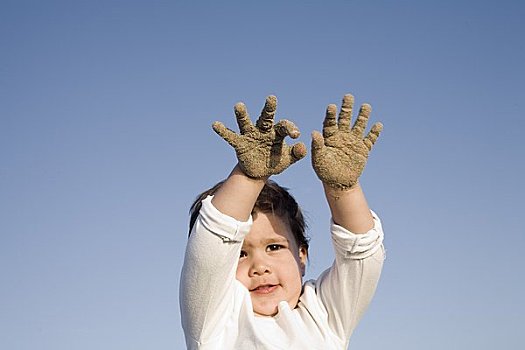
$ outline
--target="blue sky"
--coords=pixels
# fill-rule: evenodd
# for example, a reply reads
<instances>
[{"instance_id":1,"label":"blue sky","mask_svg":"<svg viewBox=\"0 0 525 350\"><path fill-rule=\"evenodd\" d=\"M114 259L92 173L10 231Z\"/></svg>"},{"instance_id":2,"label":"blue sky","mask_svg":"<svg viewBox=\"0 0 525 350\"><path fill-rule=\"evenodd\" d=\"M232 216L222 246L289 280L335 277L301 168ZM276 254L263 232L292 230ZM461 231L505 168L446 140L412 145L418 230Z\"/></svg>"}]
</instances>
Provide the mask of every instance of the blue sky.
<instances>
[{"instance_id":1,"label":"blue sky","mask_svg":"<svg viewBox=\"0 0 525 350\"><path fill-rule=\"evenodd\" d=\"M236 129L232 105L243 100L255 120L268 94L278 95L278 117L292 119L302 131L301 141L309 144L311 130L320 130L326 104L339 102L345 93L354 93L357 103L369 102L373 107L372 121L381 121L386 126L372 153L361 181L371 207L382 217L386 236L387 260L375 299L351 340L351 349L476 349L519 348L525 341L521 328L525 321L525 288L523 278L525 232L522 221L525 171L522 134L525 114L525 45L523 40L525 5L518 1L232 1L0 1L0 348L14 350L129 349L183 349L178 302L178 282L187 234L188 209L196 194L226 176L236 162L232 150L210 128L216 119ZM330 215L308 157L274 179L291 190L308 215L312 248L308 277L315 278L333 259L327 230Z\"/></svg>"}]
</instances>

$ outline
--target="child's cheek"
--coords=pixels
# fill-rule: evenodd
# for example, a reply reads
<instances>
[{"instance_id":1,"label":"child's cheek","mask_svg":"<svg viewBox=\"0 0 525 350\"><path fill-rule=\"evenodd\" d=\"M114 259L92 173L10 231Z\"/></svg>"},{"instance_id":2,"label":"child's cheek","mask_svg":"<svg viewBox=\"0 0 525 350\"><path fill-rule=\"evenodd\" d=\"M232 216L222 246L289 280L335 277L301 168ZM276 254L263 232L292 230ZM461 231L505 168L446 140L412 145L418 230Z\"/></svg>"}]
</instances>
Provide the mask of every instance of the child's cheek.
<instances>
[{"instance_id":1,"label":"child's cheek","mask_svg":"<svg viewBox=\"0 0 525 350\"><path fill-rule=\"evenodd\" d=\"M236 274L236 279L240 282L247 288L249 288L249 281L247 269L245 265L242 261L240 261L237 267Z\"/></svg>"}]
</instances>

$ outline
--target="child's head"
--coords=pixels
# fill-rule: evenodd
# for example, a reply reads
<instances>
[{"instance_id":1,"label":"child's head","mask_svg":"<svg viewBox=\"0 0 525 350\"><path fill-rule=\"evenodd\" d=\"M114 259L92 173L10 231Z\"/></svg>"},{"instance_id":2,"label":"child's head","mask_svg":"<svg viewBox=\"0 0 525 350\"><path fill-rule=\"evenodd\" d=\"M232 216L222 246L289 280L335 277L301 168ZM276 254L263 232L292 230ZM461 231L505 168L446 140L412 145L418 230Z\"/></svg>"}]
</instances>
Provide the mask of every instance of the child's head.
<instances>
[{"instance_id":1,"label":"child's head","mask_svg":"<svg viewBox=\"0 0 525 350\"><path fill-rule=\"evenodd\" d=\"M306 225L301 211L297 203L287 190L272 181L267 181L256 202L252 211L253 225L250 231L244 240L238 264L236 277L250 292L254 313L269 316L277 314L277 306L280 301L286 301L292 309L296 306L301 292L302 282L308 250L308 239L305 234ZM222 182L201 194L191 206L190 233L198 215L202 200L209 195L213 195L220 186Z\"/></svg>"},{"instance_id":2,"label":"child's head","mask_svg":"<svg viewBox=\"0 0 525 350\"><path fill-rule=\"evenodd\" d=\"M259 195L252 211L252 214L259 212L272 213L287 221L289 225L298 246L302 247L308 250L309 244L309 240L306 234L306 223L301 210L297 202L289 192L287 188L282 187L272 180L268 180ZM224 181L221 181L198 196L190 208L190 215L189 234L190 234L198 215L204 199L209 196L215 194Z\"/></svg>"}]
</instances>

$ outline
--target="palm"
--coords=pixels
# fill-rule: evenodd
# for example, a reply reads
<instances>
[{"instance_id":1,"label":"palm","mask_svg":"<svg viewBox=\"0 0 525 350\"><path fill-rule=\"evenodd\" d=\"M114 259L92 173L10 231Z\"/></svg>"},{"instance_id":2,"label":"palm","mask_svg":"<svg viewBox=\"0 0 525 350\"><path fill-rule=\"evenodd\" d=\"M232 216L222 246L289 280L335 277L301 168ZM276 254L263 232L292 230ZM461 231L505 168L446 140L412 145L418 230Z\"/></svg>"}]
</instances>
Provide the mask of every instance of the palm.
<instances>
[{"instance_id":1,"label":"palm","mask_svg":"<svg viewBox=\"0 0 525 350\"><path fill-rule=\"evenodd\" d=\"M274 125L273 121L276 108L276 100L275 96L269 96L261 114L255 125L251 121L244 105L238 102L235 107L235 112L240 133L238 134L227 128L221 122L214 122L213 129L235 149L240 167L246 175L255 178L261 178L280 173L292 164L306 155L306 147L301 143L290 146L283 141L286 136L297 138L300 134L296 126L291 121L283 120Z\"/></svg>"},{"instance_id":2,"label":"palm","mask_svg":"<svg viewBox=\"0 0 525 350\"><path fill-rule=\"evenodd\" d=\"M336 121L336 105L328 105L323 128L323 136L317 132L312 133L312 164L319 178L325 183L333 187L341 189L349 188L356 184L365 167L369 153L383 126L379 123L375 124L367 136L363 137L371 109L366 103L362 106L356 121L352 128L350 124L353 104L353 96L345 95L338 121Z\"/></svg>"}]
</instances>

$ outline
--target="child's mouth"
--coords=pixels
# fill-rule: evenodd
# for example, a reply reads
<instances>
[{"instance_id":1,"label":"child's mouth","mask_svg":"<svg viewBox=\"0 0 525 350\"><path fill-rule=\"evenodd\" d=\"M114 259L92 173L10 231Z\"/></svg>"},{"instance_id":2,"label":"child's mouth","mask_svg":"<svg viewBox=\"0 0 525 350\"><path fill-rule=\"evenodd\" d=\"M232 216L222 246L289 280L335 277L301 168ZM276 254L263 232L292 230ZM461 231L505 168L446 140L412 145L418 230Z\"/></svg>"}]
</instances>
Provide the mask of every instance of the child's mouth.
<instances>
[{"instance_id":1,"label":"child's mouth","mask_svg":"<svg viewBox=\"0 0 525 350\"><path fill-rule=\"evenodd\" d=\"M262 285L252 290L251 292L253 292L257 294L269 294L273 292L277 287L277 285Z\"/></svg>"}]
</instances>

